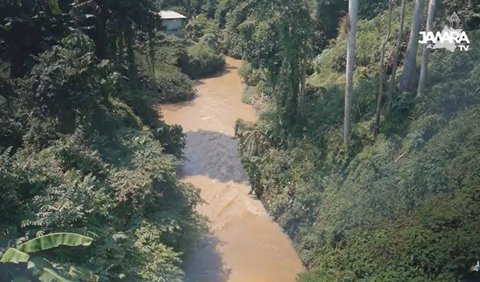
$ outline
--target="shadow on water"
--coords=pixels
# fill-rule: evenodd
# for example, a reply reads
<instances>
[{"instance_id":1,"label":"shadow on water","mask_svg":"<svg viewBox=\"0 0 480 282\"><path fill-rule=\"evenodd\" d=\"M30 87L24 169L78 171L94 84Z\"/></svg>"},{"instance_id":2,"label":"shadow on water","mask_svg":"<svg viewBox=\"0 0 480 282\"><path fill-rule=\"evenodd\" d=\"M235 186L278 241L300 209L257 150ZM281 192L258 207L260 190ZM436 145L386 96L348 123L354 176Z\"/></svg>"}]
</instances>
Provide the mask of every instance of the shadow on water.
<instances>
[{"instance_id":1,"label":"shadow on water","mask_svg":"<svg viewBox=\"0 0 480 282\"><path fill-rule=\"evenodd\" d=\"M225 267L222 259L222 255L218 253L216 247L223 243L218 238L212 235L208 235L199 242L195 254L186 261L185 266L186 277L185 282L226 282L230 278L231 270Z\"/></svg>"},{"instance_id":2,"label":"shadow on water","mask_svg":"<svg viewBox=\"0 0 480 282\"><path fill-rule=\"evenodd\" d=\"M231 181L238 183L245 183L247 178L237 153L237 149L238 141L232 137L221 133L208 131L186 132L187 140L187 145L184 151L186 159L185 163L179 168L179 176L191 176L202 175L219 181L224 183Z\"/></svg>"},{"instance_id":3,"label":"shadow on water","mask_svg":"<svg viewBox=\"0 0 480 282\"><path fill-rule=\"evenodd\" d=\"M209 79L220 78L231 73L234 71L238 70L238 67L236 67L229 65L225 65L225 67L221 70L215 73L204 77L199 78L193 82L195 87L201 85L205 84L204 80L206 79L208 80Z\"/></svg>"},{"instance_id":4,"label":"shadow on water","mask_svg":"<svg viewBox=\"0 0 480 282\"><path fill-rule=\"evenodd\" d=\"M216 73L206 77L208 79L215 78L219 78L231 73L233 69L234 70L236 70L239 68L229 65L225 65L225 67L220 71Z\"/></svg>"},{"instance_id":5,"label":"shadow on water","mask_svg":"<svg viewBox=\"0 0 480 282\"><path fill-rule=\"evenodd\" d=\"M196 176L201 175L225 183L231 181L239 183L245 182L246 177L239 159L237 155L237 140L227 135L218 132L206 131L191 131L186 133L187 145L184 151L187 160L184 163L179 169L179 175L183 177ZM225 244L219 238L212 234L208 234L201 240L196 249L188 259L185 264L186 282L225 282L229 280L231 270L226 267L221 255L218 251Z\"/></svg>"}]
</instances>

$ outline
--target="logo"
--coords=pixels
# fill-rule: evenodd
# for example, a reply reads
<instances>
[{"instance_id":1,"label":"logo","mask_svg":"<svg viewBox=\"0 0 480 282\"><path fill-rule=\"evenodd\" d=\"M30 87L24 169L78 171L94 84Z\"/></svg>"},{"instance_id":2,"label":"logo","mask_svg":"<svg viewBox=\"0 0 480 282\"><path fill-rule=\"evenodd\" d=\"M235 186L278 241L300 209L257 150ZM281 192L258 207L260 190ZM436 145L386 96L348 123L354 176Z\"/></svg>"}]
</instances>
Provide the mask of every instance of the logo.
<instances>
[{"instance_id":1,"label":"logo","mask_svg":"<svg viewBox=\"0 0 480 282\"><path fill-rule=\"evenodd\" d=\"M456 52L457 48L461 51L468 51L470 48L470 41L468 36L465 31L459 28L460 20L457 14L455 13L449 18L450 26L445 25L442 31L432 32L434 31L421 31L419 43L426 45L428 49L446 49L452 52Z\"/></svg>"}]
</instances>

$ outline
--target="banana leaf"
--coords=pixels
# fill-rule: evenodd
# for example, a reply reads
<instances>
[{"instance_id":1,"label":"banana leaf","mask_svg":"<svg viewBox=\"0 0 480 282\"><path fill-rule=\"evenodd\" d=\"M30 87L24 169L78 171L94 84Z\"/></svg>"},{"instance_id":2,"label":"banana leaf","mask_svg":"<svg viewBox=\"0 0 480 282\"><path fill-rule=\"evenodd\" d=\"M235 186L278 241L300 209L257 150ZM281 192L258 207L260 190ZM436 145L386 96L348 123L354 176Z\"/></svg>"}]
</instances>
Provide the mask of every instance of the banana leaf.
<instances>
[{"instance_id":1,"label":"banana leaf","mask_svg":"<svg viewBox=\"0 0 480 282\"><path fill-rule=\"evenodd\" d=\"M63 245L64 246L89 246L93 242L93 238L77 234L71 233L54 233L46 235L35 238L17 246L17 249L26 253L32 253L40 251L44 251L50 249Z\"/></svg>"},{"instance_id":2,"label":"banana leaf","mask_svg":"<svg viewBox=\"0 0 480 282\"><path fill-rule=\"evenodd\" d=\"M73 282L73 281L57 273L54 269L55 269L50 262L43 258L39 257L34 257L29 260L27 267L27 269L31 270L33 275L38 278L39 281L44 282Z\"/></svg>"},{"instance_id":3,"label":"banana leaf","mask_svg":"<svg viewBox=\"0 0 480 282\"><path fill-rule=\"evenodd\" d=\"M17 249L11 248L9 248L1 257L0 262L3 263L15 263L15 264L28 262L28 261L30 257L28 254L21 251Z\"/></svg>"}]
</instances>

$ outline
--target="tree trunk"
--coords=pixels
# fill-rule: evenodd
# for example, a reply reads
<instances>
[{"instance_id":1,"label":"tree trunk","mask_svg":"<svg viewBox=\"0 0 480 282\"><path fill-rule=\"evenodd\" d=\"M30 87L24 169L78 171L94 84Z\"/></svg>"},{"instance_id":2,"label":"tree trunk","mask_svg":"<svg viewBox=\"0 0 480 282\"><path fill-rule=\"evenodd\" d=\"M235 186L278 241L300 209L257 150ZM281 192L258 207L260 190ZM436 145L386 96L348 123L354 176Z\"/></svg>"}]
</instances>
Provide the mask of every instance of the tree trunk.
<instances>
[{"instance_id":1,"label":"tree trunk","mask_svg":"<svg viewBox=\"0 0 480 282\"><path fill-rule=\"evenodd\" d=\"M390 109L391 105L392 98L394 94L395 90L396 80L396 75L400 53L401 46L404 29L404 22L406 10L406 0L402 0L401 8L400 21L399 33L397 38L396 47L394 55L394 59L392 67L392 71L388 90L388 94L387 109Z\"/></svg>"},{"instance_id":2,"label":"tree trunk","mask_svg":"<svg viewBox=\"0 0 480 282\"><path fill-rule=\"evenodd\" d=\"M306 57L302 58L300 62L301 66L300 95L300 103L299 110L300 118L303 120L305 116L306 100L306 91L305 87L306 81Z\"/></svg>"},{"instance_id":3,"label":"tree trunk","mask_svg":"<svg viewBox=\"0 0 480 282\"><path fill-rule=\"evenodd\" d=\"M391 30L392 16L393 4L393 0L389 0L389 10L387 34L382 44L381 57L380 55L379 72L380 80L379 93L377 99L376 112L375 117L374 134L375 136L379 134L380 130L380 122L382 101L384 96L385 71L384 69L385 51L387 43L390 38Z\"/></svg>"},{"instance_id":4,"label":"tree trunk","mask_svg":"<svg viewBox=\"0 0 480 282\"><path fill-rule=\"evenodd\" d=\"M348 24L349 30L347 46L346 73L345 105L344 112L344 144L348 145L349 140L352 126L351 123L352 98L353 94L353 79L355 59L356 36L357 26L358 0L349 0L349 12L348 16L349 22Z\"/></svg>"},{"instance_id":5,"label":"tree trunk","mask_svg":"<svg viewBox=\"0 0 480 282\"><path fill-rule=\"evenodd\" d=\"M412 20L410 35L409 40L402 78L400 85L401 92L412 90L417 72L417 61L416 61L420 29L423 17L425 5L425 0L416 0L415 4L414 13Z\"/></svg>"},{"instance_id":6,"label":"tree trunk","mask_svg":"<svg viewBox=\"0 0 480 282\"><path fill-rule=\"evenodd\" d=\"M417 90L417 97L419 97L423 96L425 90L428 71L428 66L429 54L430 50L426 47L428 46L426 44L423 48L421 68L419 82ZM436 0L430 0L429 2L427 22L427 31L433 31L433 26L435 14L436 6Z\"/></svg>"}]
</instances>

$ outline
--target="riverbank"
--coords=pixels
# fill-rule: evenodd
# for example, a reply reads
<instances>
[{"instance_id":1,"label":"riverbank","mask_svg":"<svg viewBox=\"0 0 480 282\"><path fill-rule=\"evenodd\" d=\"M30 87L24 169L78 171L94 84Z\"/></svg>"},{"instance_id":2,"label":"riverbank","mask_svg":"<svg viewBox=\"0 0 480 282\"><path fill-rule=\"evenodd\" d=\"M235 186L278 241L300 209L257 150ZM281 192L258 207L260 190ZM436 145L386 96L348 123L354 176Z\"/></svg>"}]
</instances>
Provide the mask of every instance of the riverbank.
<instances>
[{"instance_id":1,"label":"riverbank","mask_svg":"<svg viewBox=\"0 0 480 282\"><path fill-rule=\"evenodd\" d=\"M203 240L196 252L187 258L186 264L187 280L199 282L230 281L269 281L288 282L295 281L296 275L303 271L303 267L288 238L281 229L268 215L260 201L251 197L245 173L237 155L237 141L233 139L235 122L239 119L254 122L257 118L255 111L252 107L241 102L241 98L244 87L237 72L242 62L228 57L225 71L219 75L198 81L196 85L198 96L193 101L163 106L161 108L165 121L170 124L180 124L187 136L187 143L185 153L187 160L181 168L182 181L198 187L204 203L198 207L197 211L208 219L210 232L209 236Z\"/></svg>"}]
</instances>

